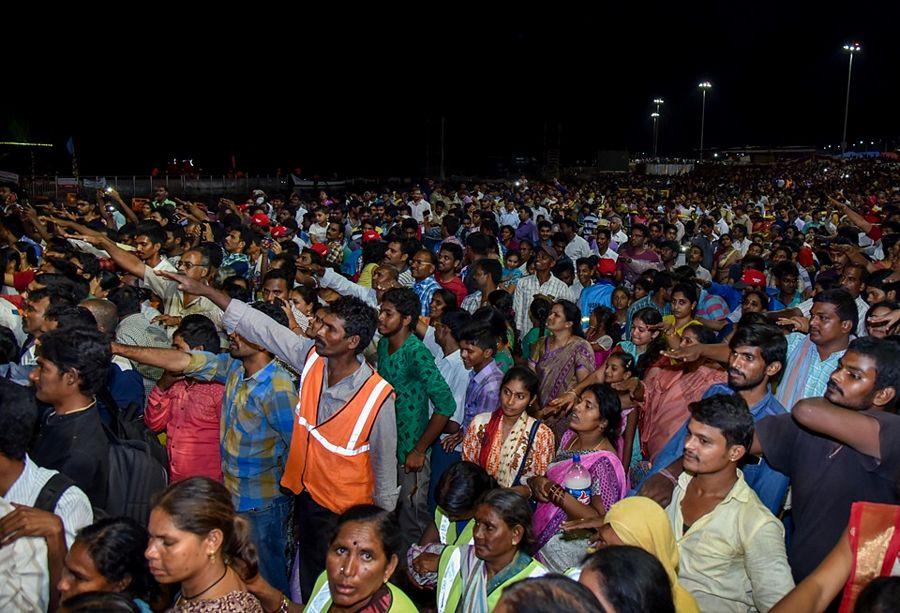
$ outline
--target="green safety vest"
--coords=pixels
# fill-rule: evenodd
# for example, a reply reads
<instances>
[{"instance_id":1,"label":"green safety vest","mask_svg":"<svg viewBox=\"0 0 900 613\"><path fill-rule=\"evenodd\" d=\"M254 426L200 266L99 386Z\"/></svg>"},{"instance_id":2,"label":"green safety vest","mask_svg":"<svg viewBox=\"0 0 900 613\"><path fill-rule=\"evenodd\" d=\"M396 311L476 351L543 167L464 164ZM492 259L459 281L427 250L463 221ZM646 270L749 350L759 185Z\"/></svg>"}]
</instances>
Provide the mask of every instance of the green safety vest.
<instances>
[{"instance_id":1,"label":"green safety vest","mask_svg":"<svg viewBox=\"0 0 900 613\"><path fill-rule=\"evenodd\" d=\"M328 585L326 572L322 572L318 578L315 585L309 602L304 609L304 613L324 613L328 611L332 604L329 585ZM404 592L397 587L390 583L386 583L392 595L392 603L389 611L392 613L417 613L418 609Z\"/></svg>"}]
</instances>

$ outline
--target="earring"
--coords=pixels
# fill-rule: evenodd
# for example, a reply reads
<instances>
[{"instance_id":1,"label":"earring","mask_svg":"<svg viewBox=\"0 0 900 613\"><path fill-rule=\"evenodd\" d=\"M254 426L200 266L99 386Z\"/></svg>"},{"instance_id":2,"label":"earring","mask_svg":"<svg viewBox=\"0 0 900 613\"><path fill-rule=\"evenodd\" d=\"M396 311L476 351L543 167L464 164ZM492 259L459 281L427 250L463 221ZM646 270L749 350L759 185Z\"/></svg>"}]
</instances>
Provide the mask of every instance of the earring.
<instances>
[{"instance_id":1,"label":"earring","mask_svg":"<svg viewBox=\"0 0 900 613\"><path fill-rule=\"evenodd\" d=\"M216 556L214 552L212 552L208 554L208 560L209 564L214 564Z\"/></svg>"}]
</instances>

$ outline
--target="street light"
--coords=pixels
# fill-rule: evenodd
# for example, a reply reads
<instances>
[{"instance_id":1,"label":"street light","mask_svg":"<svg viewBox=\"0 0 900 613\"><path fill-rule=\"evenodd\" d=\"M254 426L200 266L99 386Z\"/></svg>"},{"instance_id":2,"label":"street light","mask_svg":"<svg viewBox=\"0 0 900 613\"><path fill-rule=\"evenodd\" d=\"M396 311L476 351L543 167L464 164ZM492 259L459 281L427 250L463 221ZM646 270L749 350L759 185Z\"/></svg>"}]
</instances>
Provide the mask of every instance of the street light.
<instances>
[{"instance_id":1,"label":"street light","mask_svg":"<svg viewBox=\"0 0 900 613\"><path fill-rule=\"evenodd\" d=\"M861 44L855 42L843 45L843 50L849 54L848 74L846 92L845 109L841 147L841 153L845 154L847 141L846 139L848 118L851 79L853 58L855 53L861 52Z\"/></svg>"},{"instance_id":2,"label":"street light","mask_svg":"<svg viewBox=\"0 0 900 613\"><path fill-rule=\"evenodd\" d=\"M699 156L701 163L703 159L704 138L705 122L705 105L707 92L711 87L711 83L708 81L703 81L698 84L698 86L702 93L701 129L700 138L700 147Z\"/></svg>"},{"instance_id":3,"label":"street light","mask_svg":"<svg viewBox=\"0 0 900 613\"><path fill-rule=\"evenodd\" d=\"M656 112L652 112L650 115L652 121L653 127L653 158L657 157L657 147L658 125L658 121L661 113Z\"/></svg>"},{"instance_id":4,"label":"street light","mask_svg":"<svg viewBox=\"0 0 900 613\"><path fill-rule=\"evenodd\" d=\"M664 102L663 98L654 98L653 101L656 107L656 111L650 115L653 120L653 154L656 158L658 149L658 121L661 116L660 109Z\"/></svg>"}]
</instances>

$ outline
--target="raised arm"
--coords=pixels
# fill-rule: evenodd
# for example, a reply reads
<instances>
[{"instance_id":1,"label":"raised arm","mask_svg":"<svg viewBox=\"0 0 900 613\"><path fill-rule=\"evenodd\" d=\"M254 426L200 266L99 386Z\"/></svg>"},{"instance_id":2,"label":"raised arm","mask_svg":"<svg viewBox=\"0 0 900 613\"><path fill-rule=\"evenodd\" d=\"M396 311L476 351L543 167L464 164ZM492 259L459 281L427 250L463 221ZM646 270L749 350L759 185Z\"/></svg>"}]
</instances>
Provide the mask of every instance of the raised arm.
<instances>
[{"instance_id":1,"label":"raised arm","mask_svg":"<svg viewBox=\"0 0 900 613\"><path fill-rule=\"evenodd\" d=\"M852 410L841 408L822 398L807 398L796 403L791 413L797 423L809 429L834 439L850 447L863 454L881 460L880 435L880 422L872 417Z\"/></svg>"},{"instance_id":2,"label":"raised arm","mask_svg":"<svg viewBox=\"0 0 900 613\"><path fill-rule=\"evenodd\" d=\"M114 189L107 193L119 211L126 217L127 221L136 225L140 222L140 221L133 209L125 204L119 193ZM98 196L103 193L99 189L98 191Z\"/></svg>"},{"instance_id":3,"label":"raised arm","mask_svg":"<svg viewBox=\"0 0 900 613\"><path fill-rule=\"evenodd\" d=\"M112 353L136 362L165 369L170 372L181 372L187 369L190 363L190 354L176 349L166 348L136 347L112 342L111 347Z\"/></svg>"},{"instance_id":4,"label":"raised arm","mask_svg":"<svg viewBox=\"0 0 900 613\"><path fill-rule=\"evenodd\" d=\"M140 279L144 279L146 266L138 257L131 253L122 249L113 241L107 237L99 233L95 233L91 235L87 234L77 237L94 246L107 252L118 267Z\"/></svg>"}]
</instances>

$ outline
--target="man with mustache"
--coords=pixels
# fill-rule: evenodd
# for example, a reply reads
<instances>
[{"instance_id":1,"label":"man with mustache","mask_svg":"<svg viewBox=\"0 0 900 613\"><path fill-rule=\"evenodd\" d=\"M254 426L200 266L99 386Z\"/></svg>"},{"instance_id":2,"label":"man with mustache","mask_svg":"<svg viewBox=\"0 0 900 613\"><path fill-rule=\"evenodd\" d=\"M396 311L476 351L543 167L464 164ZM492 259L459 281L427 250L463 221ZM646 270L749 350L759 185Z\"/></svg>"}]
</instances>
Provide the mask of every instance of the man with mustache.
<instances>
[{"instance_id":1,"label":"man with mustache","mask_svg":"<svg viewBox=\"0 0 900 613\"><path fill-rule=\"evenodd\" d=\"M738 467L753 439L754 424L746 403L740 395L717 394L690 404L691 415L684 444L684 468L666 511L678 546L680 560L679 581L695 597L701 611L767 611L793 588L785 551L783 527L777 518L763 505L744 479Z\"/></svg>"},{"instance_id":2,"label":"man with mustache","mask_svg":"<svg viewBox=\"0 0 900 613\"><path fill-rule=\"evenodd\" d=\"M296 334L272 318L242 302L184 275L167 274L185 292L201 292L225 312L223 322L229 331L261 346L303 373L291 442L281 485L295 494L295 512L298 522L301 592L305 600L309 598L316 579L324 568L329 539L340 513L357 504L374 503L387 510L393 510L398 500L396 445L397 436L393 388L363 360L362 353L372 340L378 324L378 313L358 297L343 296L330 305L313 340Z\"/></svg>"},{"instance_id":3,"label":"man with mustache","mask_svg":"<svg viewBox=\"0 0 900 613\"><path fill-rule=\"evenodd\" d=\"M791 414L770 417L758 423L756 439L750 453L762 453L773 468L789 475L792 486L792 511L795 529L788 552L795 581L800 582L824 559L838 541L849 519L851 504L857 501L893 504L900 502L897 484L900 479L900 417L894 412L900 380L900 363L897 358L900 347L896 341L866 337L852 341L828 381L823 398L807 398L796 403Z\"/></svg>"},{"instance_id":4,"label":"man with mustache","mask_svg":"<svg viewBox=\"0 0 900 613\"><path fill-rule=\"evenodd\" d=\"M786 410L769 389L780 380L786 359L787 345L784 336L776 326L762 324L750 324L738 328L727 347L714 345L698 345L710 359L719 359L728 366L728 385L715 384L704 394L704 398L719 394L737 394L745 400L755 423L768 416L787 414ZM677 478L683 470L683 451L688 432L689 419L682 428L672 436L657 458L651 474L640 486L639 495L650 497L664 505L669 502ZM787 476L771 468L765 460L746 455L740 466L747 483L756 493L762 503L773 513L778 513L789 485Z\"/></svg>"}]
</instances>

